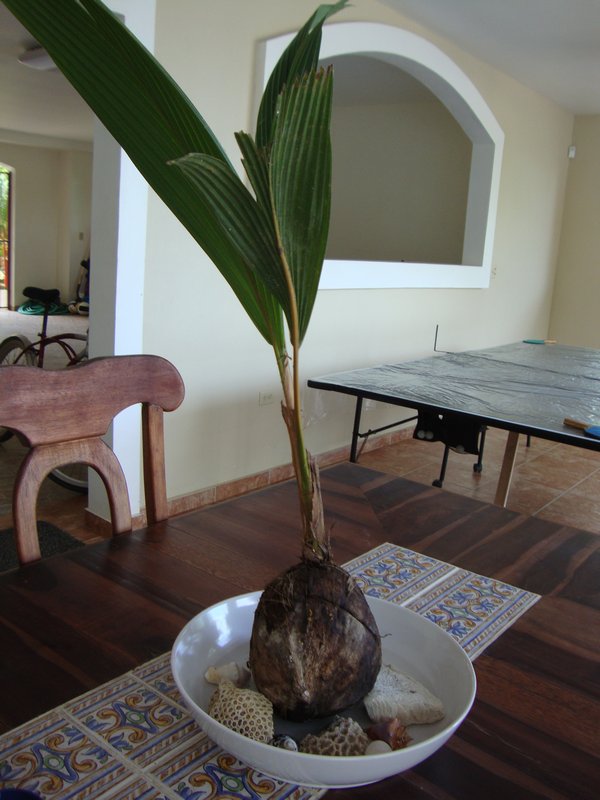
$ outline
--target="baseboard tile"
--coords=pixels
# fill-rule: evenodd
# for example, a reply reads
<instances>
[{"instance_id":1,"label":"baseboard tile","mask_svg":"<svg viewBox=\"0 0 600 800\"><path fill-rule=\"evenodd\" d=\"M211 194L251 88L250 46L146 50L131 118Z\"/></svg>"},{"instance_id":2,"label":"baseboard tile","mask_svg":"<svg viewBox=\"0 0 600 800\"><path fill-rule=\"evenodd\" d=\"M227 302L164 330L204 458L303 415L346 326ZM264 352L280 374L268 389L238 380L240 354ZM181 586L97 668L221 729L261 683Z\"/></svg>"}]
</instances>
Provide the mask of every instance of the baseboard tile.
<instances>
[{"instance_id":1,"label":"baseboard tile","mask_svg":"<svg viewBox=\"0 0 600 800\"><path fill-rule=\"evenodd\" d=\"M171 517L190 512L278 483L288 480L293 477L293 469L291 464L284 464L255 474L217 485L192 493L169 499L169 516ZM391 445L412 437L412 428L402 429L367 439L360 452L368 452ZM316 456L318 465L322 469L349 459L350 447L346 446ZM88 509L85 511L86 524L101 536L110 536L111 530L110 522L96 515ZM144 527L146 523L145 512L132 518L132 526L134 530Z\"/></svg>"},{"instance_id":2,"label":"baseboard tile","mask_svg":"<svg viewBox=\"0 0 600 800\"><path fill-rule=\"evenodd\" d=\"M204 489L199 492L169 499L170 517L195 510L287 480L293 477L293 471L291 463L271 468L262 472ZM412 437L412 428L408 428L386 433L380 436L369 438L362 451L367 452L391 445ZM321 469L349 459L350 447L346 446L316 456L318 464Z\"/></svg>"}]
</instances>

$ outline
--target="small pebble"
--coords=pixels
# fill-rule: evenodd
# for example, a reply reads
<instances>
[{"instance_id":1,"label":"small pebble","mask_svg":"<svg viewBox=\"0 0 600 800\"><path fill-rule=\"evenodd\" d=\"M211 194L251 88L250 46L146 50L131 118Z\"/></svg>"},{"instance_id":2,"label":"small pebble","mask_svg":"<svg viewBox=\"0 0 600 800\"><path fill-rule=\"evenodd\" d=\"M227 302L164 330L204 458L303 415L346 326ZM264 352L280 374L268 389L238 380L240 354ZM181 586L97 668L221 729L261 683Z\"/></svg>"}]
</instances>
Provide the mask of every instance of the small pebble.
<instances>
[{"instance_id":1,"label":"small pebble","mask_svg":"<svg viewBox=\"0 0 600 800\"><path fill-rule=\"evenodd\" d=\"M298 746L295 740L291 737L287 735L283 734L279 734L274 736L270 743L273 746L290 751L298 751Z\"/></svg>"},{"instance_id":2,"label":"small pebble","mask_svg":"<svg viewBox=\"0 0 600 800\"><path fill-rule=\"evenodd\" d=\"M392 752L392 749L388 743L384 741L380 740L374 740L370 742L365 751L365 755L372 755Z\"/></svg>"}]
</instances>

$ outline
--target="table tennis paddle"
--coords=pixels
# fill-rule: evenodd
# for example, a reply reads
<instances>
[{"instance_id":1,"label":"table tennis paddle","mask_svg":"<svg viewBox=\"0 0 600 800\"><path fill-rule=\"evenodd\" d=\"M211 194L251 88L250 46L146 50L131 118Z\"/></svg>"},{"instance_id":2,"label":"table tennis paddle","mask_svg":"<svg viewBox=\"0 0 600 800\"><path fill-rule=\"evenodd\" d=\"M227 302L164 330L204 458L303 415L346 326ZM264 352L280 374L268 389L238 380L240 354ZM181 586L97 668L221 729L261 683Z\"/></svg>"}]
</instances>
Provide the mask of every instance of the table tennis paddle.
<instances>
[{"instance_id":1,"label":"table tennis paddle","mask_svg":"<svg viewBox=\"0 0 600 800\"><path fill-rule=\"evenodd\" d=\"M587 435L596 438L600 439L600 426L589 426L587 423L569 418L564 418L563 424L569 427L573 427L581 430Z\"/></svg>"}]
</instances>

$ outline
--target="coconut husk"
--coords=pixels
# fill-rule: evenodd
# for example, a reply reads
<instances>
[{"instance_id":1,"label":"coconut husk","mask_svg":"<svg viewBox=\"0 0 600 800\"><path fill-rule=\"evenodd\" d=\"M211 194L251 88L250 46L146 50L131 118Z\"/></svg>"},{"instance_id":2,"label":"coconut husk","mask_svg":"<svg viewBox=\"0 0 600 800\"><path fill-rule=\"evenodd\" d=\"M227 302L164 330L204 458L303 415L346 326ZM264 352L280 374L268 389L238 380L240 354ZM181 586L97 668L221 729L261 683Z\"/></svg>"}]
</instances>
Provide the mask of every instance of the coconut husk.
<instances>
[{"instance_id":1,"label":"coconut husk","mask_svg":"<svg viewBox=\"0 0 600 800\"><path fill-rule=\"evenodd\" d=\"M376 623L365 597L353 578L341 568L329 562L304 561L285 572L266 587L256 610L250 647L250 665L256 688L271 700L277 713L284 718L300 720L331 715L361 700L373 687L381 665L381 643Z\"/></svg>"}]
</instances>

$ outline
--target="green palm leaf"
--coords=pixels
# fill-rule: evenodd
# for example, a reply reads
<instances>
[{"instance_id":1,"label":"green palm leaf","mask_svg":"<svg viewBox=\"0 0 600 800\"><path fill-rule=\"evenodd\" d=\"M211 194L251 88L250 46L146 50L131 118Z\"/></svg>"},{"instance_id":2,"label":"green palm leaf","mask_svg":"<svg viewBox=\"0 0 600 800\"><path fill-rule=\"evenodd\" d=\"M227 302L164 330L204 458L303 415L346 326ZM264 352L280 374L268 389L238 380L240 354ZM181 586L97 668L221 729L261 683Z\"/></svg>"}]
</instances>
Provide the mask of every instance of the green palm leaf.
<instances>
[{"instance_id":1,"label":"green palm leaf","mask_svg":"<svg viewBox=\"0 0 600 800\"><path fill-rule=\"evenodd\" d=\"M283 348L283 332L278 311L266 288L246 266L223 233L212 209L196 191L183 174L169 166L169 162L192 151L206 152L228 164L220 145L194 106L158 63L118 20L96 0L83 0L85 7L76 0L54 0L51 5L42 0L6 0L6 4L44 46L67 77L127 153L151 186L176 215L221 271L261 334L271 343L274 332Z\"/></svg>"},{"instance_id":2,"label":"green palm leaf","mask_svg":"<svg viewBox=\"0 0 600 800\"><path fill-rule=\"evenodd\" d=\"M281 245L291 276L298 316L298 347L304 337L315 300L324 257L329 225L331 169L331 152L329 134L332 88L332 72L321 70L299 80L282 93L274 132L270 170L270 179L273 208Z\"/></svg>"},{"instance_id":3,"label":"green palm leaf","mask_svg":"<svg viewBox=\"0 0 600 800\"><path fill-rule=\"evenodd\" d=\"M288 299L270 219L236 175L217 159L202 154L192 153L174 162L174 166L178 167L187 176L198 192L211 207L221 226L223 232L249 268L256 273L275 296L284 310Z\"/></svg>"},{"instance_id":4,"label":"green palm leaf","mask_svg":"<svg viewBox=\"0 0 600 800\"><path fill-rule=\"evenodd\" d=\"M270 76L264 91L257 118L256 140L259 147L267 147L272 140L278 98L288 81L295 76L299 76L316 69L320 51L322 25L328 18L348 5L348 0L340 0L332 4L319 6L314 13L300 30L289 47L285 50Z\"/></svg>"}]
</instances>

